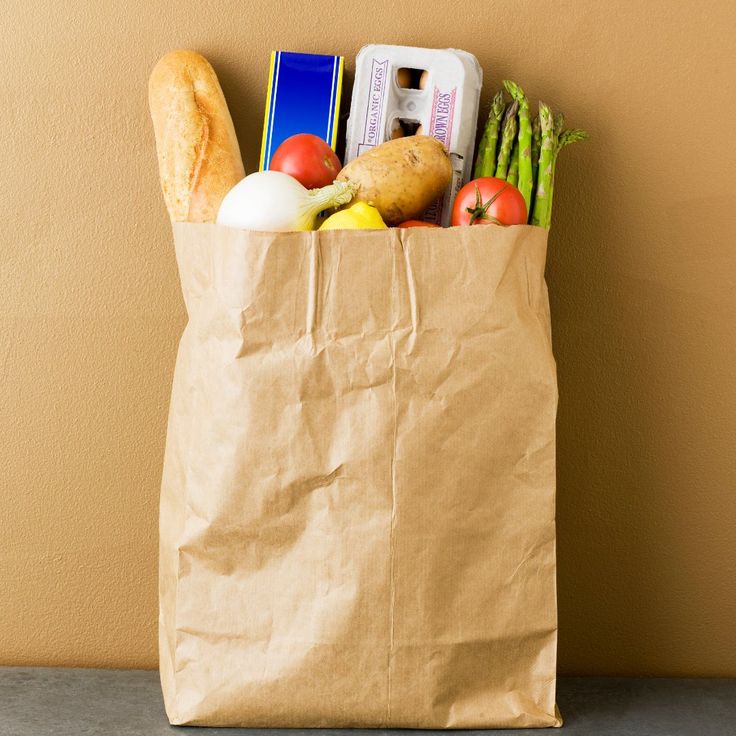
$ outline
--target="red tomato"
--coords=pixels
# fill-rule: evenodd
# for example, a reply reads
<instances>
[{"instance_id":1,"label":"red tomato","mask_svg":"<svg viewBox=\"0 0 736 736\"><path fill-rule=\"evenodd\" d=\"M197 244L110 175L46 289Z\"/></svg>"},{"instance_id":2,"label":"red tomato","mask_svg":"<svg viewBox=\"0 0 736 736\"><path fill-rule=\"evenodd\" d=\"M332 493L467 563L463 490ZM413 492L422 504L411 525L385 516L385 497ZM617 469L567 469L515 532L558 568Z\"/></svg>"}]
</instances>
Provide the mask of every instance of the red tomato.
<instances>
[{"instance_id":1,"label":"red tomato","mask_svg":"<svg viewBox=\"0 0 736 736\"><path fill-rule=\"evenodd\" d=\"M299 133L284 140L272 156L269 168L292 176L308 189L320 188L331 184L342 167L341 162L329 145L322 139L315 135L306 133Z\"/></svg>"},{"instance_id":2,"label":"red tomato","mask_svg":"<svg viewBox=\"0 0 736 736\"><path fill-rule=\"evenodd\" d=\"M440 227L437 224L418 220L408 220L403 222L398 225L399 228L420 227Z\"/></svg>"},{"instance_id":3,"label":"red tomato","mask_svg":"<svg viewBox=\"0 0 736 736\"><path fill-rule=\"evenodd\" d=\"M527 224L527 212L524 198L516 187L501 179L493 177L482 177L469 182L458 192L453 206L452 225L482 225L491 224L504 225Z\"/></svg>"}]
</instances>

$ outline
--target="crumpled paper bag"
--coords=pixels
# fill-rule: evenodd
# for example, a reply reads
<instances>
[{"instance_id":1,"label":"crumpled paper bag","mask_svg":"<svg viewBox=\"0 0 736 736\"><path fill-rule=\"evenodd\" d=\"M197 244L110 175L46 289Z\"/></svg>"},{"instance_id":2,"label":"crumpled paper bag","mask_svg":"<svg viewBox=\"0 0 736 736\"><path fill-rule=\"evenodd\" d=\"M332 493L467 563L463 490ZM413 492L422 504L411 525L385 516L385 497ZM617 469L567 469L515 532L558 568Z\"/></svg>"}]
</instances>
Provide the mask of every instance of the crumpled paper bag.
<instances>
[{"instance_id":1,"label":"crumpled paper bag","mask_svg":"<svg viewBox=\"0 0 736 736\"><path fill-rule=\"evenodd\" d=\"M471 728L553 726L561 723L555 704L556 646L555 537L555 421L557 393L544 270L547 232L531 226L288 233L256 233L212 225L174 224L177 259L189 320L180 344L173 384L160 507L160 671L167 713L172 724L268 727L364 727Z\"/></svg>"}]
</instances>

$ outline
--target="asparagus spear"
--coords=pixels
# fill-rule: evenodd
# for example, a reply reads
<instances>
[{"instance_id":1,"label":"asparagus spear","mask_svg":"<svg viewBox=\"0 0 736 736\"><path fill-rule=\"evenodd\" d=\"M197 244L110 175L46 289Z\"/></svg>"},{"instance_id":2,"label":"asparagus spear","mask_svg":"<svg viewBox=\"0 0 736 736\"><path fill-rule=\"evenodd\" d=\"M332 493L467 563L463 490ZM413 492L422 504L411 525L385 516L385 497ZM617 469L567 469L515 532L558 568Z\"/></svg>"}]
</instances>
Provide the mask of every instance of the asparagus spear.
<instances>
[{"instance_id":1,"label":"asparagus spear","mask_svg":"<svg viewBox=\"0 0 736 736\"><path fill-rule=\"evenodd\" d=\"M539 112L541 132L541 142L537 185L534 205L532 213L531 224L543 227L548 227L549 217L549 202L552 188L553 160L556 150L554 131L554 122L551 109L545 103L539 102Z\"/></svg>"},{"instance_id":2,"label":"asparagus spear","mask_svg":"<svg viewBox=\"0 0 736 736\"><path fill-rule=\"evenodd\" d=\"M501 141L495 173L495 177L506 179L511 151L517 130L517 123L516 116L519 106L517 101L514 101L507 106L503 121Z\"/></svg>"},{"instance_id":3,"label":"asparagus spear","mask_svg":"<svg viewBox=\"0 0 736 736\"><path fill-rule=\"evenodd\" d=\"M529 214L528 221L531 222L532 213L536 191L538 172L538 168L541 145L541 128L539 116L534 117L532 124L532 150L531 154L532 160L532 190L530 207L528 213Z\"/></svg>"},{"instance_id":4,"label":"asparagus spear","mask_svg":"<svg viewBox=\"0 0 736 736\"><path fill-rule=\"evenodd\" d=\"M518 137L514 143L511 155L506 180L512 185L518 187L520 172L520 151L519 140Z\"/></svg>"},{"instance_id":5,"label":"asparagus spear","mask_svg":"<svg viewBox=\"0 0 736 736\"><path fill-rule=\"evenodd\" d=\"M527 211L529 213L531 202L531 195L533 184L533 177L531 147L532 131L529 114L529 105L527 97L521 87L511 80L505 80L503 85L514 101L518 102L519 106L518 116L519 120L518 127L518 188L524 199Z\"/></svg>"},{"instance_id":6,"label":"asparagus spear","mask_svg":"<svg viewBox=\"0 0 736 736\"><path fill-rule=\"evenodd\" d=\"M552 161L552 169L551 186L549 196L547 218L547 223L546 227L549 228L551 224L551 217L557 159L560 151L566 146L577 141L586 139L588 135L586 131L579 129L569 129L560 133L556 141L556 145Z\"/></svg>"},{"instance_id":7,"label":"asparagus spear","mask_svg":"<svg viewBox=\"0 0 736 736\"><path fill-rule=\"evenodd\" d=\"M485 176L493 176L496 164L496 152L500 122L504 111L504 98L503 91L499 91L493 98L484 130L478 149L474 172L474 178Z\"/></svg>"}]
</instances>

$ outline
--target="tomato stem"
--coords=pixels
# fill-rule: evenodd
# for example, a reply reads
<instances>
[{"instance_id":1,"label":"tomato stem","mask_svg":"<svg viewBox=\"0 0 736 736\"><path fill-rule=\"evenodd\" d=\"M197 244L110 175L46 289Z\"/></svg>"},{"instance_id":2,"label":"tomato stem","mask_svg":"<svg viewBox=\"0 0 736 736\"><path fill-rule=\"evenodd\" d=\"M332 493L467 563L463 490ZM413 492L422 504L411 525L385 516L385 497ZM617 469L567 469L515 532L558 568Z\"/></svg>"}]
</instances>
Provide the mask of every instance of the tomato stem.
<instances>
[{"instance_id":1,"label":"tomato stem","mask_svg":"<svg viewBox=\"0 0 736 736\"><path fill-rule=\"evenodd\" d=\"M488 215L488 210L497 198L502 194L504 190L508 188L508 184L504 184L504 186L500 189L485 203L482 202L480 191L477 185L475 185L476 198L475 207L466 207L466 211L471 215L470 226L480 219L486 219L491 221L495 224L501 224L497 218Z\"/></svg>"}]
</instances>

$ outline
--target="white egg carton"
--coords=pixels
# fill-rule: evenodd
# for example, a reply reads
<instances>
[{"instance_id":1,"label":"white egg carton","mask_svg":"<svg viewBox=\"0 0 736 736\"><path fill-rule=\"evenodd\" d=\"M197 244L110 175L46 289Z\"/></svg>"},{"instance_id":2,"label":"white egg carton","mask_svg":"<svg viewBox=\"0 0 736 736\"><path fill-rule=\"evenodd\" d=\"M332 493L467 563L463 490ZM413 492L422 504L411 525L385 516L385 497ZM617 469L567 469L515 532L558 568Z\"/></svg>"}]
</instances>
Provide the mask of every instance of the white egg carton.
<instances>
[{"instance_id":1,"label":"white egg carton","mask_svg":"<svg viewBox=\"0 0 736 736\"><path fill-rule=\"evenodd\" d=\"M439 49L373 44L362 47L356 59L356 68L346 140L345 163L349 162L365 151L392 138L418 133L432 136L441 141L449 151L453 168L453 178L444 194L424 215L424 220L446 226L450 225L453 199L460 188L471 179L480 93L482 84L482 71L476 57L465 51L454 49Z\"/></svg>"}]
</instances>

